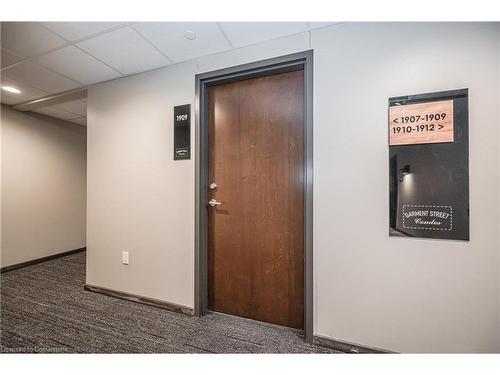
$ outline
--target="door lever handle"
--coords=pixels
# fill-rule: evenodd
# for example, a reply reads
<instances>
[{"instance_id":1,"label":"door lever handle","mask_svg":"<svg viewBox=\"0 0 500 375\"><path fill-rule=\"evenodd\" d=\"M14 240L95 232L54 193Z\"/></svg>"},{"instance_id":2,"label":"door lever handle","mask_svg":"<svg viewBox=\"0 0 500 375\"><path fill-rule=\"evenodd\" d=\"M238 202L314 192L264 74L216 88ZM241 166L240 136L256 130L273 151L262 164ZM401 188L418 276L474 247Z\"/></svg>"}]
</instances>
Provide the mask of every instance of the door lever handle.
<instances>
[{"instance_id":1,"label":"door lever handle","mask_svg":"<svg viewBox=\"0 0 500 375\"><path fill-rule=\"evenodd\" d=\"M218 201L214 199L212 199L207 203L212 207L213 207L223 204L223 203Z\"/></svg>"}]
</instances>

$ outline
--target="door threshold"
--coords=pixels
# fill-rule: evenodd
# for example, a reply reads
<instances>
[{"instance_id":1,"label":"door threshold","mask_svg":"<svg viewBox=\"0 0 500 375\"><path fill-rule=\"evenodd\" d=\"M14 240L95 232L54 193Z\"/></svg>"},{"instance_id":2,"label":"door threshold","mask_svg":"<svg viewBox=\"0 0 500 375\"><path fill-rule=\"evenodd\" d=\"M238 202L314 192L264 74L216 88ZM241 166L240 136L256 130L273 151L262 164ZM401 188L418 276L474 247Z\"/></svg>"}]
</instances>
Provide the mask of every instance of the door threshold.
<instances>
[{"instance_id":1,"label":"door threshold","mask_svg":"<svg viewBox=\"0 0 500 375\"><path fill-rule=\"evenodd\" d=\"M304 330L299 328L295 328L277 324L257 320L250 318L248 318L221 312L207 309L204 314L211 314L224 316L241 320L253 323L257 323L265 326L269 326L270 328L292 330L300 332L304 335Z\"/></svg>"}]
</instances>

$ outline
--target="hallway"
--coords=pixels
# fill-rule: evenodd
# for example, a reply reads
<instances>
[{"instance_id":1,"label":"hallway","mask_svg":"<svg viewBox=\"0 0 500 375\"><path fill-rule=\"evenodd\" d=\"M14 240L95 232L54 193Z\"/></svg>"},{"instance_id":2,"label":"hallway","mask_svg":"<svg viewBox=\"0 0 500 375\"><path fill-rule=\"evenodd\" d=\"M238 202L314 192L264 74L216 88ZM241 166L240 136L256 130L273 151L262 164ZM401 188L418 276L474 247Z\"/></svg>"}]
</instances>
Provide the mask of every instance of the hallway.
<instances>
[{"instance_id":1,"label":"hallway","mask_svg":"<svg viewBox=\"0 0 500 375\"><path fill-rule=\"evenodd\" d=\"M332 353L332 350L303 342L300 331L288 328L217 314L210 314L202 318L192 317L82 290L85 279L85 253L80 253L5 273L1 276L1 321L0 352L88 353Z\"/></svg>"}]
</instances>

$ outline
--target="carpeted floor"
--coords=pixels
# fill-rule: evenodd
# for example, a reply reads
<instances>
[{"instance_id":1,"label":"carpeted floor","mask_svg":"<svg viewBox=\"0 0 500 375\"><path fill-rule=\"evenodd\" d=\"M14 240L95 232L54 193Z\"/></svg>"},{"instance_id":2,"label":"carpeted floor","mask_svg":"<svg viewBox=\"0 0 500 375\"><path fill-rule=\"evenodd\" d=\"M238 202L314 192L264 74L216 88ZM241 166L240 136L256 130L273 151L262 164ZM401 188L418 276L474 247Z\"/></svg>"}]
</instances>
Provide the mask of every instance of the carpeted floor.
<instances>
[{"instance_id":1,"label":"carpeted floor","mask_svg":"<svg viewBox=\"0 0 500 375\"><path fill-rule=\"evenodd\" d=\"M80 253L1 274L0 352L87 353L334 353L333 350L305 343L300 335L302 331L219 314L210 314L201 318L188 316L153 307L114 298L82 290L85 279L85 253Z\"/></svg>"}]
</instances>

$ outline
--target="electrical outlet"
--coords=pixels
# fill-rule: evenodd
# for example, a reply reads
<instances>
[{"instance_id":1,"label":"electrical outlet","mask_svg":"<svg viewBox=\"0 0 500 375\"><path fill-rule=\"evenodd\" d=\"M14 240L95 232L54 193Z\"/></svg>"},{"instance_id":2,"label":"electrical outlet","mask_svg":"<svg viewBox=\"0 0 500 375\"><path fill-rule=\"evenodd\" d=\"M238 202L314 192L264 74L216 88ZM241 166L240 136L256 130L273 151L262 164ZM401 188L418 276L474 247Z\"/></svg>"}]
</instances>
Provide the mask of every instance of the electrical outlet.
<instances>
[{"instance_id":1,"label":"electrical outlet","mask_svg":"<svg viewBox=\"0 0 500 375\"><path fill-rule=\"evenodd\" d=\"M129 253L127 251L123 251L122 254L122 264L127 265L129 264Z\"/></svg>"}]
</instances>

